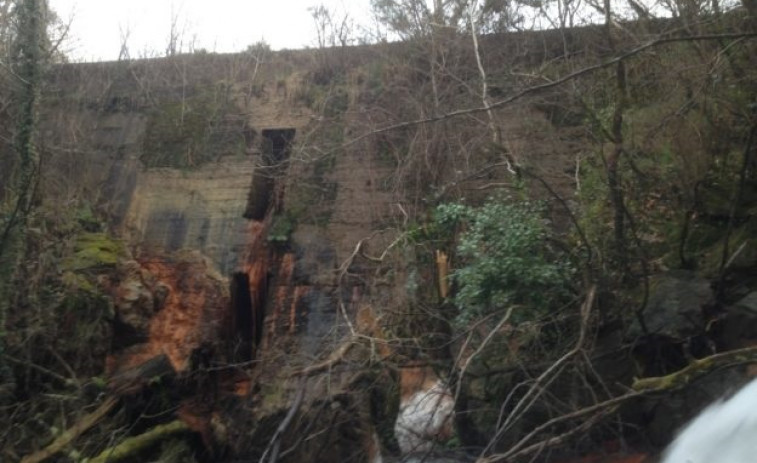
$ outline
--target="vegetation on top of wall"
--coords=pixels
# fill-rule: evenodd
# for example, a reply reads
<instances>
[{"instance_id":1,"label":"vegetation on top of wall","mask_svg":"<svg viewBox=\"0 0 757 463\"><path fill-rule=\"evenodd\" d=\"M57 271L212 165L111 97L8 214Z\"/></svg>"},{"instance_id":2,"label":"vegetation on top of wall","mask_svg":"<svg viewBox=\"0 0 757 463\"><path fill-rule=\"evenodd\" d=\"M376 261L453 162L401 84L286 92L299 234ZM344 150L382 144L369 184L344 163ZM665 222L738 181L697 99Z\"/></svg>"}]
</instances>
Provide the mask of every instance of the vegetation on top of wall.
<instances>
[{"instance_id":1,"label":"vegetation on top of wall","mask_svg":"<svg viewBox=\"0 0 757 463\"><path fill-rule=\"evenodd\" d=\"M193 168L218 160L221 156L233 154L243 154L246 147L244 138L239 135L239 127L230 124L240 124L232 118L236 114L233 100L226 85L220 84L209 89L203 88L194 89L189 95L180 99L162 100L148 112L148 118L141 159L146 167L158 167Z\"/></svg>"}]
</instances>

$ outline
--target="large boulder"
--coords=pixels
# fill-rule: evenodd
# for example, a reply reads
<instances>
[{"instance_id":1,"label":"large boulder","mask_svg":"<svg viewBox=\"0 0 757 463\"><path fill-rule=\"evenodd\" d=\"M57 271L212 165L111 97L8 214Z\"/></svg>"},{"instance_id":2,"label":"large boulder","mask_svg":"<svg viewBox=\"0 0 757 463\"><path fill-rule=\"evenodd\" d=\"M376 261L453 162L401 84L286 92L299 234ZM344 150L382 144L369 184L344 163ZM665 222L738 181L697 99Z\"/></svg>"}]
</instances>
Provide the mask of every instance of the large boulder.
<instances>
[{"instance_id":1,"label":"large boulder","mask_svg":"<svg viewBox=\"0 0 757 463\"><path fill-rule=\"evenodd\" d=\"M713 301L713 293L709 280L697 276L694 272L684 271L673 271L656 277L651 280L649 301L644 312L644 320L648 334L667 337L675 339L684 339L702 332L705 325L702 308ZM641 327L636 323L631 330L631 337L642 334Z\"/></svg>"},{"instance_id":2,"label":"large boulder","mask_svg":"<svg viewBox=\"0 0 757 463\"><path fill-rule=\"evenodd\" d=\"M169 287L165 284L156 280L154 276L137 262L130 260L119 266L118 273L118 282L113 292L113 296L117 319L120 323L129 327L146 340L151 319L162 307L170 291Z\"/></svg>"}]
</instances>

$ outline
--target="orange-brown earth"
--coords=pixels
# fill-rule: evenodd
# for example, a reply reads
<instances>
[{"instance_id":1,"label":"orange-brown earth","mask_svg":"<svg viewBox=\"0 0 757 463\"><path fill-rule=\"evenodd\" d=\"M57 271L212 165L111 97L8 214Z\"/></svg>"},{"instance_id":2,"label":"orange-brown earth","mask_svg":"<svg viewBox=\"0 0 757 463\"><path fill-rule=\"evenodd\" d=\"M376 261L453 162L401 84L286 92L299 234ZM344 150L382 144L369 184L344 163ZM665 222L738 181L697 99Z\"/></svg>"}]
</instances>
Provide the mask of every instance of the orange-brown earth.
<instances>
[{"instance_id":1,"label":"orange-brown earth","mask_svg":"<svg viewBox=\"0 0 757 463\"><path fill-rule=\"evenodd\" d=\"M150 314L150 307L142 307L145 317L150 317L146 340L111 355L108 360L108 370L111 375L135 367L159 355L166 355L173 369L178 372L186 369L192 351L204 343L215 343L223 327L229 302L229 296L225 281L213 271L209 264L199 253L189 252L165 256L137 259L140 270L138 274L133 273L113 290L117 304L136 285L144 295L135 305L152 306L154 312ZM158 289L163 293L160 302L156 296Z\"/></svg>"}]
</instances>

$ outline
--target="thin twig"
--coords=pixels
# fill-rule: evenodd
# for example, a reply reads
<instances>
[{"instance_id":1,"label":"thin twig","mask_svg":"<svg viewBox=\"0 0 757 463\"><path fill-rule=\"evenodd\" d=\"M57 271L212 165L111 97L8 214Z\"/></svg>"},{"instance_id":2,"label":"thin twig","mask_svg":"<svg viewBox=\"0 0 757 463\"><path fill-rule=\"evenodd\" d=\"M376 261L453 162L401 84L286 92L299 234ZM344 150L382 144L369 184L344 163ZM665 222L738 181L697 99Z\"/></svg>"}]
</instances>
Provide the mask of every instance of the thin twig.
<instances>
[{"instance_id":1,"label":"thin twig","mask_svg":"<svg viewBox=\"0 0 757 463\"><path fill-rule=\"evenodd\" d=\"M463 363L459 373L455 395L455 400L457 401L461 391L464 375L466 374L467 370L473 359L479 355L488 344L494 336L509 320L516 306L511 306L495 327L491 330L483 341L479 346ZM460 355L461 357L470 339L470 335L465 343L463 349L461 349ZM461 361L460 357L458 357L458 363Z\"/></svg>"},{"instance_id":2,"label":"thin twig","mask_svg":"<svg viewBox=\"0 0 757 463\"><path fill-rule=\"evenodd\" d=\"M63 376L50 370L35 364L29 361L23 361L19 359L13 357L7 354L3 354L2 356L4 359L21 366L28 367L34 369L51 377L59 381L63 384L67 385L71 383L70 379Z\"/></svg>"},{"instance_id":3,"label":"thin twig","mask_svg":"<svg viewBox=\"0 0 757 463\"><path fill-rule=\"evenodd\" d=\"M596 286L590 287L585 300L581 308L581 317L579 337L572 349L557 360L540 375L526 393L515 406L510 414L503 424L498 429L494 437L483 451L482 456L491 449L511 424L519 418L543 392L550 379L556 377L555 373L561 370L566 362L582 350L585 339L588 326L589 316L593 307L596 290Z\"/></svg>"}]
</instances>

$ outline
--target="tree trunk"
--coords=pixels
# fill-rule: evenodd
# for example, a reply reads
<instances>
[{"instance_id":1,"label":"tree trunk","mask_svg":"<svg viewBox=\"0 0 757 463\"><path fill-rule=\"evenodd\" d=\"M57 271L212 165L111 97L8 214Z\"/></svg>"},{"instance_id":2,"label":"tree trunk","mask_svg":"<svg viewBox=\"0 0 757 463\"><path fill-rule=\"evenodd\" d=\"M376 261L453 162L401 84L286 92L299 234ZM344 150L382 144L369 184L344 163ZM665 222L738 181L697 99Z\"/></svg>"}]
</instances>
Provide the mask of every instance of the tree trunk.
<instances>
[{"instance_id":1,"label":"tree trunk","mask_svg":"<svg viewBox=\"0 0 757 463\"><path fill-rule=\"evenodd\" d=\"M17 128L14 140L15 151L18 158L17 171L10 175L12 188L11 195L16 199L12 210L8 211L7 218L0 233L0 354L3 350L7 315L14 302L14 284L21 260L25 252L25 233L27 217L34 201L34 193L38 171L38 158L36 149L37 107L44 53L43 49L45 29L43 14L46 4L45 0L23 0L18 3L16 11L19 32L13 47L16 60L13 64L12 78L17 86L15 91ZM5 375L4 365L0 363L0 378Z\"/></svg>"}]
</instances>

